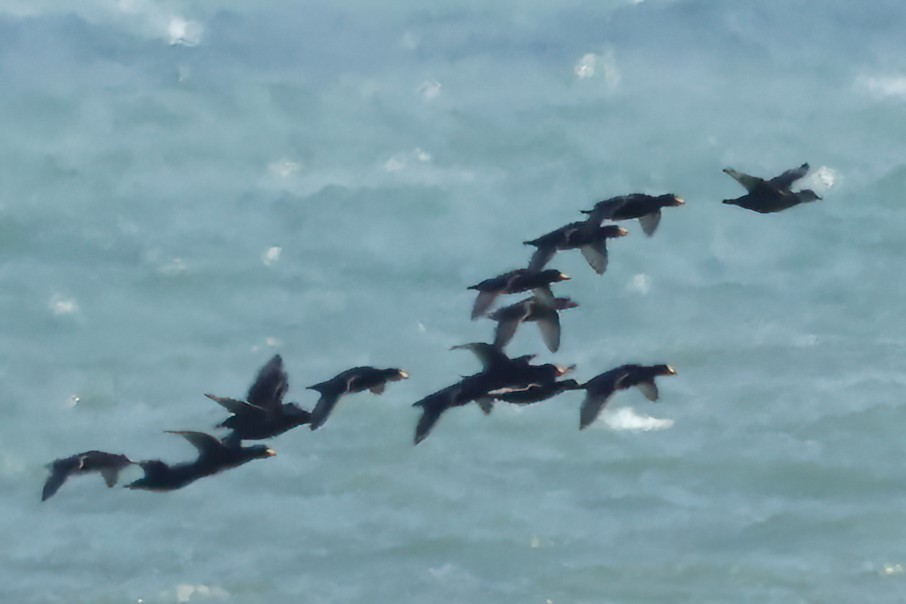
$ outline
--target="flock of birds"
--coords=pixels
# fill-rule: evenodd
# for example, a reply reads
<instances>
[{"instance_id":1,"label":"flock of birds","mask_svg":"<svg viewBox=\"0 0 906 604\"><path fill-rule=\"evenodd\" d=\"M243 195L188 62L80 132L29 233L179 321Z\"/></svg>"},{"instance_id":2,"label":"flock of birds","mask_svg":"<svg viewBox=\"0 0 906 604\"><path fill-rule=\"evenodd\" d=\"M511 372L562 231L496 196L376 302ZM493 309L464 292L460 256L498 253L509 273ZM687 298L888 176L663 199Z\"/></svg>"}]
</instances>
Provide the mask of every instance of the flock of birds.
<instances>
[{"instance_id":1,"label":"flock of birds","mask_svg":"<svg viewBox=\"0 0 906 604\"><path fill-rule=\"evenodd\" d=\"M568 390L585 390L585 397L580 408L580 431L595 421L611 397L619 390L637 387L651 402L660 398L655 378L677 374L668 364L625 364L600 374L583 383L564 377L576 367L533 363L534 354L511 358L503 351L521 323L535 322L549 351L556 352L560 344L559 311L579 306L569 298L555 297L550 286L570 278L557 270L544 268L558 251L578 249L595 272L602 276L608 264L607 240L628 235L628 230L609 222L637 219L647 237L655 234L663 208L681 206L685 201L673 194L654 196L637 193L602 200L586 211L587 219L573 222L524 243L535 248L527 267L507 272L469 287L478 292L471 314L473 320L486 315L497 323L493 343L475 342L452 347L473 351L482 365L482 370L426 396L412 405L423 411L415 430L415 445L426 438L446 410L475 402L487 415L496 401L525 405L541 402ZM326 381L308 387L321 395L312 412L282 401L288 389L288 377L280 355L276 355L261 368L243 400L206 394L231 414L216 427L231 430L223 439L199 431L169 431L186 439L199 452L195 460L171 465L158 459L134 461L125 455L91 450L53 461L42 494L42 502L55 494L70 476L98 472L110 488L118 482L120 470L137 464L145 475L125 486L131 489L166 491L179 489L203 477L277 454L266 445L243 445L243 441L269 439L306 423L314 431L323 425L342 396L367 390L380 395L388 383L408 378L407 372L397 368L353 367ZM744 196L722 202L762 213L777 212L821 198L812 190L791 191L793 183L808 174L808 163L765 180L728 168L724 170L748 191ZM532 296L488 314L499 296L530 291Z\"/></svg>"}]
</instances>

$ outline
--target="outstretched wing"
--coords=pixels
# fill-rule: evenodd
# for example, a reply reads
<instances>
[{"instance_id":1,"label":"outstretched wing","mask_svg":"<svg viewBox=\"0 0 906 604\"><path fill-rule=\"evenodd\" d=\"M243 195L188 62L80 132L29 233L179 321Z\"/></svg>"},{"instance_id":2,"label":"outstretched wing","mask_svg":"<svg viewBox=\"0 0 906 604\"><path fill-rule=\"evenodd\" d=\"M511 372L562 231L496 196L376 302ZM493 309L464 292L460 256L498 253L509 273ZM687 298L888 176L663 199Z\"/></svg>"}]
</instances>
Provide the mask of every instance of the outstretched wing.
<instances>
[{"instance_id":1,"label":"outstretched wing","mask_svg":"<svg viewBox=\"0 0 906 604\"><path fill-rule=\"evenodd\" d=\"M647 214L639 217L639 222L644 233L649 237L653 236L658 226L661 216L661 212L659 209Z\"/></svg>"},{"instance_id":2,"label":"outstretched wing","mask_svg":"<svg viewBox=\"0 0 906 604\"><path fill-rule=\"evenodd\" d=\"M552 352L557 352L560 346L561 332L559 316L556 310L550 308L550 312L544 312L542 316L537 319L537 323L543 339L548 349Z\"/></svg>"},{"instance_id":3,"label":"outstretched wing","mask_svg":"<svg viewBox=\"0 0 906 604\"><path fill-rule=\"evenodd\" d=\"M635 385L647 399L653 402L657 401L659 397L659 392L656 384L653 379L649 380L642 380L635 384Z\"/></svg>"},{"instance_id":4,"label":"outstretched wing","mask_svg":"<svg viewBox=\"0 0 906 604\"><path fill-rule=\"evenodd\" d=\"M282 357L278 354L261 368L247 394L247 401L251 404L269 410L279 408L283 398L288 388L288 376L283 367Z\"/></svg>"},{"instance_id":5,"label":"outstretched wing","mask_svg":"<svg viewBox=\"0 0 906 604\"><path fill-rule=\"evenodd\" d=\"M199 455L199 459L206 458L217 457L221 455L227 450L225 445L215 437L209 434L195 431L166 431L167 433L179 435L183 437L198 450Z\"/></svg>"},{"instance_id":6,"label":"outstretched wing","mask_svg":"<svg viewBox=\"0 0 906 604\"><path fill-rule=\"evenodd\" d=\"M42 495L42 501L45 501L56 493L66 480L69 474L68 469L57 466L52 466L51 473L44 485Z\"/></svg>"},{"instance_id":7,"label":"outstretched wing","mask_svg":"<svg viewBox=\"0 0 906 604\"><path fill-rule=\"evenodd\" d=\"M263 414L268 411L258 406L239 400L226 397L220 397L206 393L205 396L221 405L231 413L237 415Z\"/></svg>"},{"instance_id":8,"label":"outstretched wing","mask_svg":"<svg viewBox=\"0 0 906 604\"><path fill-rule=\"evenodd\" d=\"M602 238L601 240L588 243L582 246L580 250L585 259L597 274L601 275L605 272L608 262L608 258L605 241Z\"/></svg>"},{"instance_id":9,"label":"outstretched wing","mask_svg":"<svg viewBox=\"0 0 906 604\"><path fill-rule=\"evenodd\" d=\"M485 315L493 304L499 294L499 291L480 291L474 303L471 315L471 319L474 320L481 316Z\"/></svg>"},{"instance_id":10,"label":"outstretched wing","mask_svg":"<svg viewBox=\"0 0 906 604\"><path fill-rule=\"evenodd\" d=\"M626 196L618 196L609 199L600 201L596 203L592 210L582 212L590 215L588 220L596 222L599 224L604 220L611 220L615 214L626 202Z\"/></svg>"},{"instance_id":11,"label":"outstretched wing","mask_svg":"<svg viewBox=\"0 0 906 604\"><path fill-rule=\"evenodd\" d=\"M611 390L610 393L605 395L603 394L595 395L587 394L580 408L580 423L579 430L583 429L595 421L613 393Z\"/></svg>"},{"instance_id":12,"label":"outstretched wing","mask_svg":"<svg viewBox=\"0 0 906 604\"><path fill-rule=\"evenodd\" d=\"M471 350L478 358L482 365L484 370L488 370L509 363L510 361L509 357L493 345L480 342L475 342L451 347L451 350L460 349L464 349Z\"/></svg>"},{"instance_id":13,"label":"outstretched wing","mask_svg":"<svg viewBox=\"0 0 906 604\"><path fill-rule=\"evenodd\" d=\"M323 393L315 407L312 411L309 425L311 430L317 430L326 420L339 400L341 393L334 391L327 391Z\"/></svg>"},{"instance_id":14,"label":"outstretched wing","mask_svg":"<svg viewBox=\"0 0 906 604\"><path fill-rule=\"evenodd\" d=\"M764 179L739 172L731 168L725 168L723 172L731 176L744 187L747 191L751 192L761 185L765 183Z\"/></svg>"},{"instance_id":15,"label":"outstretched wing","mask_svg":"<svg viewBox=\"0 0 906 604\"><path fill-rule=\"evenodd\" d=\"M539 246L533 254L527 267L529 271L540 271L554 256L557 250L555 246Z\"/></svg>"},{"instance_id":16,"label":"outstretched wing","mask_svg":"<svg viewBox=\"0 0 906 604\"><path fill-rule=\"evenodd\" d=\"M624 387L622 383L630 373L622 368L609 371L594 378L585 385L587 393L580 410L580 431L595 421L617 389Z\"/></svg>"},{"instance_id":17,"label":"outstretched wing","mask_svg":"<svg viewBox=\"0 0 906 604\"><path fill-rule=\"evenodd\" d=\"M809 163L805 163L797 168L788 170L776 177L769 180L770 184L782 190L788 190L796 180L803 178L809 171Z\"/></svg>"}]
</instances>

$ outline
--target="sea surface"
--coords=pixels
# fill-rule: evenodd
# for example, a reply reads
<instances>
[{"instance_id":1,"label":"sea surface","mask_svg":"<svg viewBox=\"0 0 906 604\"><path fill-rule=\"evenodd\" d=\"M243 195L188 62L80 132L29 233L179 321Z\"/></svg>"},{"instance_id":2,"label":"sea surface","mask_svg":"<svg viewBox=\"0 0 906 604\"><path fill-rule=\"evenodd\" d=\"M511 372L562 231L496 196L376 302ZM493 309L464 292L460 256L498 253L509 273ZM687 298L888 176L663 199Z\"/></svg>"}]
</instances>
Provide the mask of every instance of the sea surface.
<instances>
[{"instance_id":1,"label":"sea surface","mask_svg":"<svg viewBox=\"0 0 906 604\"><path fill-rule=\"evenodd\" d=\"M0 6L0 536L0 601L22 603L204 603L799 604L906 602L906 278L906 6L899 0L624 0L388 2L1 1ZM653 405L634 389L616 394L598 422L579 432L577 391L525 409L500 405L486 418L474 404L446 413L428 439L414 448L415 401L479 369L473 355L450 346L492 338L493 322L468 320L474 293L465 287L528 262L528 240L574 220L600 199L632 192L677 193L687 205L667 209L653 238L629 221L630 236L610 242L610 268L597 277L577 252L561 252L550 264L574 277L555 288L582 306L562 313L563 347L551 355L531 324L519 331L507 351L575 366L581 381L626 362L670 363L679 375L659 379L662 400ZM346 396L321 431L299 428L268 442L280 453L167 494L106 488L99 476L75 477L43 504L40 492L51 460L93 448L174 463L194 458L192 446L164 430L211 430L226 414L203 393L242 398L259 367L279 352L290 375L289 399L311 409L317 396L305 387L358 364L405 368L412 376L377 395ZM720 203L745 193L723 167L769 178L805 162L812 170L797 186L813 188L824 200L766 216Z\"/></svg>"}]
</instances>

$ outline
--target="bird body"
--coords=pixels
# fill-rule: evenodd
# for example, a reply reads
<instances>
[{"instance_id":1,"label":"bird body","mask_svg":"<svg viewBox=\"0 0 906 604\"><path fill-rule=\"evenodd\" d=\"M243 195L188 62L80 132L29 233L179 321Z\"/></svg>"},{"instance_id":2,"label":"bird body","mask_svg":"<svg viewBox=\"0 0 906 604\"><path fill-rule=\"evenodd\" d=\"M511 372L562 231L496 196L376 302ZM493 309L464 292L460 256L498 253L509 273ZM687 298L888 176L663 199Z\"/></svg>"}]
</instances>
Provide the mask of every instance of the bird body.
<instances>
[{"instance_id":1,"label":"bird body","mask_svg":"<svg viewBox=\"0 0 906 604\"><path fill-rule=\"evenodd\" d=\"M673 193L654 196L638 193L614 197L599 202L590 210L584 210L582 212L590 215L589 220L593 220L599 223L604 220L621 220L638 219L643 231L647 236L652 237L658 226L661 216L661 209L667 207L674 207L684 205L684 200Z\"/></svg>"},{"instance_id":2,"label":"bird body","mask_svg":"<svg viewBox=\"0 0 906 604\"><path fill-rule=\"evenodd\" d=\"M822 199L812 189L806 189L795 192L791 190L792 184L806 175L809 170L809 164L805 163L797 168L786 171L780 175L768 180L742 173L730 168L724 168L724 172L732 177L747 190L747 194L737 198L723 200L724 204L735 205L761 213L773 213L788 209L797 205Z\"/></svg>"},{"instance_id":3,"label":"bird body","mask_svg":"<svg viewBox=\"0 0 906 604\"><path fill-rule=\"evenodd\" d=\"M169 431L169 433L182 436L198 450L198 456L194 461L170 465L160 460L149 460L137 462L146 473L143 477L126 486L131 489L158 491L167 491L179 489L201 478L213 475L230 468L234 468L254 460L273 456L277 453L265 445L242 446L238 443L223 442L206 433L191 431Z\"/></svg>"},{"instance_id":4,"label":"bird body","mask_svg":"<svg viewBox=\"0 0 906 604\"><path fill-rule=\"evenodd\" d=\"M326 381L307 387L320 393L321 397L313 410L310 425L311 430L316 430L325 422L341 396L350 393L354 393L370 390L373 394L378 395L383 393L388 382L397 381L408 378L408 372L398 368L380 369L368 366L350 368Z\"/></svg>"},{"instance_id":5,"label":"bird body","mask_svg":"<svg viewBox=\"0 0 906 604\"><path fill-rule=\"evenodd\" d=\"M124 468L135 463L126 456L121 454L116 454L94 450L79 453L65 458L58 459L47 465L51 472L44 486L41 501L45 501L56 493L69 476L97 472L102 475L108 487L112 487L117 483L119 472Z\"/></svg>"},{"instance_id":6,"label":"bird body","mask_svg":"<svg viewBox=\"0 0 906 604\"><path fill-rule=\"evenodd\" d=\"M564 367L552 364L534 365L529 364L534 355L510 358L498 348L490 344L482 343L471 343L452 347L455 349L470 349L478 358L484 367L482 371L464 378L459 382L429 395L412 405L422 408L422 414L416 426L415 441L416 445L426 438L444 411L451 408L465 405L474 400L486 415L491 412L493 400L492 391L508 388L521 388L533 383L546 383L570 371L573 367Z\"/></svg>"},{"instance_id":7,"label":"bird body","mask_svg":"<svg viewBox=\"0 0 906 604\"><path fill-rule=\"evenodd\" d=\"M587 220L571 223L532 240L523 242L526 245L531 245L537 248L529 263L528 270L540 270L552 259L556 252L562 250L579 249L588 263L599 275L605 272L608 261L606 242L608 238L622 237L628 234L627 229L614 225L600 226L601 221L592 217Z\"/></svg>"},{"instance_id":8,"label":"bird body","mask_svg":"<svg viewBox=\"0 0 906 604\"><path fill-rule=\"evenodd\" d=\"M586 396L581 406L580 415L580 430L594 422L609 400L617 390L623 390L636 385L650 401L656 401L659 397L658 389L654 381L656 376L676 375L676 371L670 366L665 364L646 366L635 364L626 364L602 373L578 387L586 389Z\"/></svg>"},{"instance_id":9,"label":"bird body","mask_svg":"<svg viewBox=\"0 0 906 604\"><path fill-rule=\"evenodd\" d=\"M579 305L568 298L555 298L551 299L541 296L532 296L509 306L498 309L488 316L497 323L494 345L502 349L511 340L520 324L524 322L534 322L538 325L545 343L551 352L556 352L560 345L560 328L559 311L570 308L574 308Z\"/></svg>"},{"instance_id":10,"label":"bird body","mask_svg":"<svg viewBox=\"0 0 906 604\"><path fill-rule=\"evenodd\" d=\"M209 394L204 395L229 411L232 415L217 426L232 429L232 433L228 438L235 441L265 439L279 435L297 426L309 423L311 414L294 403L282 403L283 398L288 389L288 375L284 369L282 357L276 354L259 371L248 391L246 401Z\"/></svg>"},{"instance_id":11,"label":"bird body","mask_svg":"<svg viewBox=\"0 0 906 604\"><path fill-rule=\"evenodd\" d=\"M485 280L467 288L480 292L474 304L471 317L473 320L485 314L500 294L507 294L518 293L534 289L538 295L543 295L549 298L554 298L549 288L552 283L570 279L570 277L554 269L538 271L526 269L518 269Z\"/></svg>"}]
</instances>

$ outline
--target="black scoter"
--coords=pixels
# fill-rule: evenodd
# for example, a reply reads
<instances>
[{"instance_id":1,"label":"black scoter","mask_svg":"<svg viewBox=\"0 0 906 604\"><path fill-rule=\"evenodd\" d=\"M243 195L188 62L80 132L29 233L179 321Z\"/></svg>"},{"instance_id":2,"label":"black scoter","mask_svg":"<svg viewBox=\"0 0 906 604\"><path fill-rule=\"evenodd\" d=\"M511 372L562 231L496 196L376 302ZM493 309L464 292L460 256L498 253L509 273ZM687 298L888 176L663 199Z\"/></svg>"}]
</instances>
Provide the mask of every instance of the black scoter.
<instances>
[{"instance_id":1,"label":"black scoter","mask_svg":"<svg viewBox=\"0 0 906 604\"><path fill-rule=\"evenodd\" d=\"M604 220L611 220L618 221L638 218L644 233L650 237L654 234L660 221L662 208L680 206L685 204L684 200L675 194L666 194L655 196L640 193L628 194L630 195L619 196L598 202L591 210L584 210L582 212L590 215L590 220L594 220L599 223Z\"/></svg>"},{"instance_id":2,"label":"black scoter","mask_svg":"<svg viewBox=\"0 0 906 604\"><path fill-rule=\"evenodd\" d=\"M377 396L383 393L388 382L404 380L409 377L407 372L399 368L379 369L368 366L349 368L329 380L307 387L320 393L320 399L313 410L310 425L310 430L317 430L326 420L341 396L345 394L361 392L368 389Z\"/></svg>"},{"instance_id":3,"label":"black scoter","mask_svg":"<svg viewBox=\"0 0 906 604\"><path fill-rule=\"evenodd\" d=\"M471 316L473 320L485 314L499 295L517 293L531 290L535 290L536 294L554 298L549 288L552 283L571 279L568 275L554 269L548 269L540 271L525 269L517 269L485 280L468 288L479 292L473 307Z\"/></svg>"},{"instance_id":4,"label":"black scoter","mask_svg":"<svg viewBox=\"0 0 906 604\"><path fill-rule=\"evenodd\" d=\"M598 416L607 403L610 397L618 390L622 390L635 386L651 401L657 401L659 396L658 389L655 383L655 377L660 376L676 375L676 371L671 366L664 364L648 366L633 364L626 364L598 375L578 387L586 389L586 396L581 406L580 415L580 430L591 424Z\"/></svg>"},{"instance_id":5,"label":"black scoter","mask_svg":"<svg viewBox=\"0 0 906 604\"><path fill-rule=\"evenodd\" d=\"M806 175L809 170L809 164L805 163L797 168L786 171L780 175L768 180L742 173L727 167L724 172L732 177L749 191L746 195L733 199L722 200L724 204L735 205L761 213L772 213L781 211L797 205L823 199L810 189L806 189L795 192L791 190L792 184Z\"/></svg>"},{"instance_id":6,"label":"black scoter","mask_svg":"<svg viewBox=\"0 0 906 604\"><path fill-rule=\"evenodd\" d=\"M311 414L294 403L282 403L283 398L288 389L288 375L284 369L282 357L277 354L260 369L248 392L246 401L209 394L204 394L234 414L217 426L233 430L228 438L235 440L259 440L273 437L300 425L309 423Z\"/></svg>"},{"instance_id":7,"label":"black scoter","mask_svg":"<svg viewBox=\"0 0 906 604\"><path fill-rule=\"evenodd\" d=\"M550 351L555 352L559 349L561 337L559 310L574 308L579 304L568 298L556 298L550 299L544 296L532 296L516 303L499 309L490 314L489 318L497 322L494 345L500 348L505 347L514 335L519 325L524 322L536 322L542 335L543 340Z\"/></svg>"},{"instance_id":8,"label":"black scoter","mask_svg":"<svg viewBox=\"0 0 906 604\"><path fill-rule=\"evenodd\" d=\"M145 476L126 486L131 489L158 491L167 491L179 489L201 478L212 475L227 469L234 468L256 459L268 458L277 454L274 450L264 445L241 446L238 442L222 441L206 433L190 431L169 431L169 433L182 436L198 450L198 456L194 461L171 465L159 460L149 460L137 462L145 472Z\"/></svg>"},{"instance_id":9,"label":"black scoter","mask_svg":"<svg viewBox=\"0 0 906 604\"><path fill-rule=\"evenodd\" d=\"M91 450L56 460L47 465L51 472L43 487L42 501L45 501L56 493L69 476L97 472L101 474L108 487L113 487L118 481L119 472L124 468L135 463L126 456L121 454L116 454L95 450Z\"/></svg>"},{"instance_id":10,"label":"black scoter","mask_svg":"<svg viewBox=\"0 0 906 604\"><path fill-rule=\"evenodd\" d=\"M532 240L523 242L526 245L531 245L537 248L530 261L528 268L532 270L540 270L552 259L556 252L562 250L579 249L586 260L599 276L605 272L608 262L608 255L605 241L609 238L622 237L628 235L628 231L620 226L612 225L600 226L601 221L592 216L586 220L571 223Z\"/></svg>"}]
</instances>

